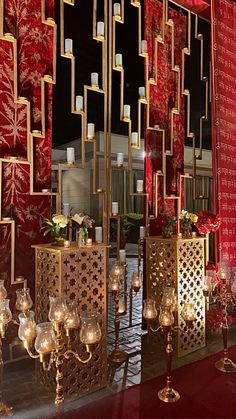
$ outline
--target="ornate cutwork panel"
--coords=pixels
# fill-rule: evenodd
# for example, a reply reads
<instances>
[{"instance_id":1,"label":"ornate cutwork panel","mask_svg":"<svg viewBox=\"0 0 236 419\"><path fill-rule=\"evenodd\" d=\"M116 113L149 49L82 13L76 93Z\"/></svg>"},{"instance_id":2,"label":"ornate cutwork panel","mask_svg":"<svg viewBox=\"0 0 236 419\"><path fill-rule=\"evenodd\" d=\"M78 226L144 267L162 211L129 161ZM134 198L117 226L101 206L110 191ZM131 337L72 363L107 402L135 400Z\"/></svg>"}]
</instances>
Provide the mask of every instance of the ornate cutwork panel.
<instances>
[{"instance_id":1,"label":"ornate cutwork panel","mask_svg":"<svg viewBox=\"0 0 236 419\"><path fill-rule=\"evenodd\" d=\"M64 379L63 384L65 396L73 396L92 392L106 386L107 361L106 346L106 282L107 248L103 245L96 245L81 248L75 247L70 247L69 249L53 247L49 245L36 246L36 314L37 322L48 321L49 295L53 294L66 296L68 303L73 301L77 302L79 314L87 310L95 310L99 316L102 335L102 339L95 351L92 359L88 364L83 365L75 361L73 357L65 362L64 361L63 370ZM45 374L39 371L40 377L47 385L54 386L54 373ZM72 340L71 345L74 350L75 348L82 357L85 349L80 345L76 345L76 339Z\"/></svg>"},{"instance_id":2,"label":"ornate cutwork panel","mask_svg":"<svg viewBox=\"0 0 236 419\"><path fill-rule=\"evenodd\" d=\"M147 282L147 296L154 299L158 308L161 300L163 288L171 282L175 286L178 297L178 311L177 324L184 330L178 332L177 342L178 350L178 356L183 356L200 348L205 346L205 301L202 290L203 284L205 261L205 238L179 239L175 238L165 239L161 237L148 237L146 240L146 254L147 262L146 266ZM194 303L196 318L193 329L187 330L185 323L182 318L181 313L184 302Z\"/></svg>"}]
</instances>

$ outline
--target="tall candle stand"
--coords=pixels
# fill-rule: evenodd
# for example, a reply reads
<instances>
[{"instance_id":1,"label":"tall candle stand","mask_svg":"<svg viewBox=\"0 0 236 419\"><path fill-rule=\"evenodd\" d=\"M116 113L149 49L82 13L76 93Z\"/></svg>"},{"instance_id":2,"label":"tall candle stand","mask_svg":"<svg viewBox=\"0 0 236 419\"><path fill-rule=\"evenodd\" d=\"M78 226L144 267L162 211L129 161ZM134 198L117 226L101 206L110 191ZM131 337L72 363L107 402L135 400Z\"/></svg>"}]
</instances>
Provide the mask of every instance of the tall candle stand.
<instances>
[{"instance_id":1,"label":"tall candle stand","mask_svg":"<svg viewBox=\"0 0 236 419\"><path fill-rule=\"evenodd\" d=\"M172 385L172 361L173 347L172 342L174 333L182 329L178 326L174 326L175 319L173 314L176 309L176 297L173 288L167 287L165 288L160 308L159 321L159 326L155 327L155 323L157 320L158 315L154 300L150 299L144 301L143 315L148 324L148 329L155 333L161 331L164 333L166 341L166 365L167 369L166 382L166 386L158 392L159 399L167 403L173 403L179 400L180 396L177 390L174 389ZM194 308L192 304L185 304L182 312L182 316L185 321L188 328L192 328L195 317Z\"/></svg>"},{"instance_id":2,"label":"tall candle stand","mask_svg":"<svg viewBox=\"0 0 236 419\"><path fill-rule=\"evenodd\" d=\"M112 294L115 305L115 315L114 319L115 333L115 347L109 355L109 360L114 363L123 363L127 358L127 353L121 349L120 350L119 344L120 322L120 316L126 313L126 302L127 296L130 296L130 309L132 309L132 303L133 293L136 293L140 290L142 282L141 281L141 275L137 272L138 273L133 273L131 287L129 292L127 292L127 284L124 291L120 291L122 279L126 277L127 282L127 264L117 261L113 266L109 280L109 289ZM121 311L120 306L120 297L122 296L125 298L124 303L124 307Z\"/></svg>"},{"instance_id":3,"label":"tall candle stand","mask_svg":"<svg viewBox=\"0 0 236 419\"><path fill-rule=\"evenodd\" d=\"M228 356L228 320L227 322L228 315L227 311L228 307L236 307L236 296L233 295L232 288L230 282L230 268L224 263L219 263L218 270L218 277L219 283L217 286L213 276L205 276L205 284L203 292L207 300L210 295L213 302L218 302L223 314L223 318L221 326L223 341L223 357L216 362L215 365L217 369L223 372L236 372L236 365Z\"/></svg>"}]
</instances>

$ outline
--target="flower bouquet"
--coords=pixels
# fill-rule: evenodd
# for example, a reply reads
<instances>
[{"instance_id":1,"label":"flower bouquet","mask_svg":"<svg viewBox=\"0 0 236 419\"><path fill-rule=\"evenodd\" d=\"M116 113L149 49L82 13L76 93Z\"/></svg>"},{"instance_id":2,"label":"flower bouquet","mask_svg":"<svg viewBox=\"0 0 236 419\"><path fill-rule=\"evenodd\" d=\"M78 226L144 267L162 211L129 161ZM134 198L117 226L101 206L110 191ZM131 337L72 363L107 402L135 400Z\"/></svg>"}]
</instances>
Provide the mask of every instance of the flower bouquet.
<instances>
[{"instance_id":1,"label":"flower bouquet","mask_svg":"<svg viewBox=\"0 0 236 419\"><path fill-rule=\"evenodd\" d=\"M183 235L183 237L187 238L191 236L192 228L192 223L196 224L197 220L198 222L198 217L197 215L184 210L182 210L179 216L179 220L181 221L181 231Z\"/></svg>"},{"instance_id":2,"label":"flower bouquet","mask_svg":"<svg viewBox=\"0 0 236 419\"><path fill-rule=\"evenodd\" d=\"M207 330L210 330L215 331L221 328L223 320L224 315L222 311L220 309L214 308L210 308L206 313L206 326ZM227 323L229 327L232 324L233 320L233 319L232 315L228 314L227 317Z\"/></svg>"},{"instance_id":3,"label":"flower bouquet","mask_svg":"<svg viewBox=\"0 0 236 419\"><path fill-rule=\"evenodd\" d=\"M73 216L72 215L72 219L76 224L76 225L78 232L78 244L79 246L83 246L86 244L86 240L88 236L88 228L92 228L94 223L94 221L89 215L82 213L80 213Z\"/></svg>"},{"instance_id":4,"label":"flower bouquet","mask_svg":"<svg viewBox=\"0 0 236 419\"><path fill-rule=\"evenodd\" d=\"M167 238L172 237L173 233L173 228L175 221L176 223L176 219L174 216L166 214L163 214L163 218L162 233L163 237Z\"/></svg>"},{"instance_id":5,"label":"flower bouquet","mask_svg":"<svg viewBox=\"0 0 236 419\"><path fill-rule=\"evenodd\" d=\"M55 245L59 246L63 246L64 242L66 238L67 230L66 228L69 221L69 219L66 215L58 214L60 215L55 215L50 219L45 219L46 228L44 232L44 236L45 236L49 233L51 233L52 240L52 244Z\"/></svg>"},{"instance_id":6,"label":"flower bouquet","mask_svg":"<svg viewBox=\"0 0 236 419\"><path fill-rule=\"evenodd\" d=\"M216 231L219 229L221 222L221 220L218 214L216 215L213 214L207 211L203 211L199 214L198 219L198 220L196 224L197 229L200 234L207 234L211 232L212 231Z\"/></svg>"}]
</instances>

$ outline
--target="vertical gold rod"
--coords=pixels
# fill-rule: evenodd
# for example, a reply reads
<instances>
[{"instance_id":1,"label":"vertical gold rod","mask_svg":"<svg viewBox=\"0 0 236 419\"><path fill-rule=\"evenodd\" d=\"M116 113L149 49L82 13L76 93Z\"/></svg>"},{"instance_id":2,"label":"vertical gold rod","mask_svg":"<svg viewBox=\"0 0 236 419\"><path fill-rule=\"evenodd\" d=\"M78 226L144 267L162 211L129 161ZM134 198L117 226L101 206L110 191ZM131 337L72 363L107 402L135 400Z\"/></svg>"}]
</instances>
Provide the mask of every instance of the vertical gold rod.
<instances>
[{"instance_id":1,"label":"vertical gold rod","mask_svg":"<svg viewBox=\"0 0 236 419\"><path fill-rule=\"evenodd\" d=\"M1 0L0 3L0 37L3 37L3 23L4 7L4 0Z\"/></svg>"}]
</instances>

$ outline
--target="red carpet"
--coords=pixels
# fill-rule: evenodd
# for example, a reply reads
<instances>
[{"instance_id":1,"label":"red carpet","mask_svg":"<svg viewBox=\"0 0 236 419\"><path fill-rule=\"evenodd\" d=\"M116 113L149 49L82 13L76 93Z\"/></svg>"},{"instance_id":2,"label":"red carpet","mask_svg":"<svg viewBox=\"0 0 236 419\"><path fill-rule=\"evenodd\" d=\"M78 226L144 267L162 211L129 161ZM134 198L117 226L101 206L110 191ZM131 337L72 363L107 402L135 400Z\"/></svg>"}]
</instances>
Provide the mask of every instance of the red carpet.
<instances>
[{"instance_id":1,"label":"red carpet","mask_svg":"<svg viewBox=\"0 0 236 419\"><path fill-rule=\"evenodd\" d=\"M165 375L152 379L121 392L102 399L85 406L79 409L62 414L58 417L65 419L154 419L162 419L166 418L171 419L179 418L184 419L199 418L212 419L216 418L227 419L236 419L236 373L223 373L217 370L214 366L214 362L220 358L221 353L218 353L196 362L179 368L173 371L174 386L179 392L181 396L180 400L172 404L167 404L159 400L157 396L157 391L165 385ZM229 348L229 353L231 358L236 362L236 345Z\"/></svg>"}]
</instances>

